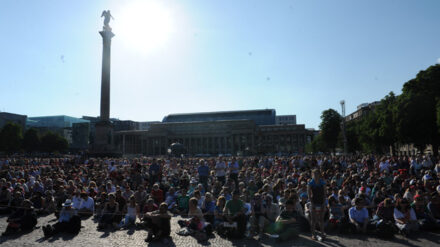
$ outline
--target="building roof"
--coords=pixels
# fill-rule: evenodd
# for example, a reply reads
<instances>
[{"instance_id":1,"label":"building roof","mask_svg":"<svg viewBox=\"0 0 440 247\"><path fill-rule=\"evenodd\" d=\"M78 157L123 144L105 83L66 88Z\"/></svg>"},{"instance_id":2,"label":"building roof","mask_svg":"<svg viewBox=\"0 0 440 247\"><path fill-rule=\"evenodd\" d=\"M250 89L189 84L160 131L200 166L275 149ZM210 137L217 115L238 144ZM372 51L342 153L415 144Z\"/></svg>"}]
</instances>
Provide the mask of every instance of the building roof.
<instances>
[{"instance_id":1,"label":"building roof","mask_svg":"<svg viewBox=\"0 0 440 247\"><path fill-rule=\"evenodd\" d=\"M257 109L255 110L246 110L228 111L224 111L206 112L186 113L180 113L170 114L167 116L179 116L198 115L222 115L237 114L256 113L263 113L271 112L269 113L275 112L275 109Z\"/></svg>"},{"instance_id":2,"label":"building roof","mask_svg":"<svg viewBox=\"0 0 440 247\"><path fill-rule=\"evenodd\" d=\"M276 113L274 109L264 109L260 110L252 110L230 111L204 112L194 113L170 114L164 117L162 122L166 123L173 122L203 122L207 121L230 120L253 120L257 125L266 124L275 124L275 117Z\"/></svg>"}]
</instances>

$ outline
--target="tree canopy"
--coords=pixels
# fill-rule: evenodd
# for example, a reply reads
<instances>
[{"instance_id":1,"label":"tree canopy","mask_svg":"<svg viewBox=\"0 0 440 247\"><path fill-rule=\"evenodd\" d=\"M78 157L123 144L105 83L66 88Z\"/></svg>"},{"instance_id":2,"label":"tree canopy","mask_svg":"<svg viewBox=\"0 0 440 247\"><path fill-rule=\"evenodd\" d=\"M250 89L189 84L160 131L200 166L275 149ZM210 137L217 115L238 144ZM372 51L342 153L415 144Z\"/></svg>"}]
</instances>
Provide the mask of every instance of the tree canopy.
<instances>
[{"instance_id":1,"label":"tree canopy","mask_svg":"<svg viewBox=\"0 0 440 247\"><path fill-rule=\"evenodd\" d=\"M17 124L13 123L8 123L1 129L0 134L0 150L10 153L16 152L20 151L22 139L22 133L21 126Z\"/></svg>"},{"instance_id":2,"label":"tree canopy","mask_svg":"<svg viewBox=\"0 0 440 247\"><path fill-rule=\"evenodd\" d=\"M396 96L392 91L376 104L372 105L369 113L363 115L361 119L349 121L346 125L346 131L349 151L375 152L384 153L389 151L389 147L395 144L413 144L417 147L419 151L423 151L427 145L432 145L433 152L437 156L440 143L440 65L437 64L419 72L415 78L410 80L403 85L402 94ZM325 143L326 147L334 150L335 145L339 147L343 145L340 142L336 144L337 140L336 134L339 130L339 125L337 125L337 112L331 109L323 112L321 116L321 132L319 140ZM320 147L319 151L325 151L325 148L314 143L316 148Z\"/></svg>"},{"instance_id":3,"label":"tree canopy","mask_svg":"<svg viewBox=\"0 0 440 247\"><path fill-rule=\"evenodd\" d=\"M341 116L338 112L333 109L329 109L322 112L321 119L322 121L320 125L321 133L320 133L322 140L322 141L327 148L333 151L335 151L338 142L338 138L341 128Z\"/></svg>"}]
</instances>

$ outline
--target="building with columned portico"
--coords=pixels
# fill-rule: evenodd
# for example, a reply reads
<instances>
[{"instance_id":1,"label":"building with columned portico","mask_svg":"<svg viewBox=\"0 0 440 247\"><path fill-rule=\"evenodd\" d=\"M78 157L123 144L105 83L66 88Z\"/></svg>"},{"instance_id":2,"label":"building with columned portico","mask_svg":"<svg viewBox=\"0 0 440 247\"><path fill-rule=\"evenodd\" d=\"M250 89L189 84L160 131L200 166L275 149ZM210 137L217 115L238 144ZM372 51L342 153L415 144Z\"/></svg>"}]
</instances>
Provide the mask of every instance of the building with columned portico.
<instances>
[{"instance_id":1,"label":"building with columned portico","mask_svg":"<svg viewBox=\"0 0 440 247\"><path fill-rule=\"evenodd\" d=\"M212 155L225 154L235 155L240 154L272 154L281 153L288 154L303 153L308 135L312 135L303 124L293 124L275 125L276 113L274 109L259 110L215 112L180 114L171 114L167 116L159 123L151 123L149 130L132 130L115 132L115 147L123 154L164 155L172 143L181 143L185 148L188 154L208 154Z\"/></svg>"}]
</instances>

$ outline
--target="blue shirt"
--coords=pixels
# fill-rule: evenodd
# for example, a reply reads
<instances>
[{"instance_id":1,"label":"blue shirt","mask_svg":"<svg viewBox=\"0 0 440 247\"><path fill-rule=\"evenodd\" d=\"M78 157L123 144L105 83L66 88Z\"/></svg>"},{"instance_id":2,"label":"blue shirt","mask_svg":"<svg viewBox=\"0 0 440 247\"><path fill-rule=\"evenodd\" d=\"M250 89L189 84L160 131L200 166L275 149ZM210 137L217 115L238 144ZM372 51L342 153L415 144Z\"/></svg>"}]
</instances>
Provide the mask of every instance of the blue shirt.
<instances>
[{"instance_id":1,"label":"blue shirt","mask_svg":"<svg viewBox=\"0 0 440 247\"><path fill-rule=\"evenodd\" d=\"M205 212L214 213L214 212L216 208L215 202L213 201L209 202L204 202L205 204Z\"/></svg>"},{"instance_id":2,"label":"blue shirt","mask_svg":"<svg viewBox=\"0 0 440 247\"><path fill-rule=\"evenodd\" d=\"M209 168L207 165L200 165L198 168L198 172L199 176L209 176L210 169Z\"/></svg>"},{"instance_id":3,"label":"blue shirt","mask_svg":"<svg viewBox=\"0 0 440 247\"><path fill-rule=\"evenodd\" d=\"M59 221L60 222L66 222L70 221L71 217L73 216L74 212L73 210L64 210L64 209L60 212Z\"/></svg>"},{"instance_id":4,"label":"blue shirt","mask_svg":"<svg viewBox=\"0 0 440 247\"><path fill-rule=\"evenodd\" d=\"M357 210L355 206L349 209L349 218L359 223L364 223L362 222L366 221L364 220L369 218L368 210L365 208L360 209L362 210Z\"/></svg>"}]
</instances>

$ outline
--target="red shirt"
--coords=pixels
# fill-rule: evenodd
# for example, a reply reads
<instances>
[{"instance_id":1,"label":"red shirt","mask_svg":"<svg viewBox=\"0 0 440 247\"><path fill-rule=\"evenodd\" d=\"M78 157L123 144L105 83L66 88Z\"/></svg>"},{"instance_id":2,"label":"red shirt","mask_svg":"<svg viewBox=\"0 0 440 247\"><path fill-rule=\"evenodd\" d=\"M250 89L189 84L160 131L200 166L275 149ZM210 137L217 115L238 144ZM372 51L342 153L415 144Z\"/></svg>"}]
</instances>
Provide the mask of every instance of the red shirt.
<instances>
[{"instance_id":1,"label":"red shirt","mask_svg":"<svg viewBox=\"0 0 440 247\"><path fill-rule=\"evenodd\" d=\"M158 191L153 190L151 191L151 195L155 201L155 203L160 204L162 201L163 203L164 198L163 191L160 189L156 190Z\"/></svg>"}]
</instances>

